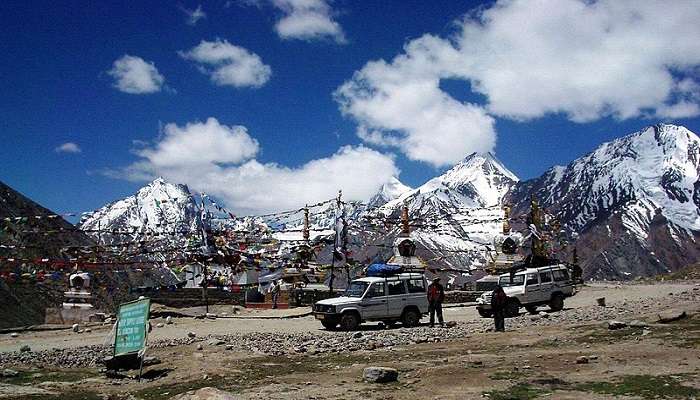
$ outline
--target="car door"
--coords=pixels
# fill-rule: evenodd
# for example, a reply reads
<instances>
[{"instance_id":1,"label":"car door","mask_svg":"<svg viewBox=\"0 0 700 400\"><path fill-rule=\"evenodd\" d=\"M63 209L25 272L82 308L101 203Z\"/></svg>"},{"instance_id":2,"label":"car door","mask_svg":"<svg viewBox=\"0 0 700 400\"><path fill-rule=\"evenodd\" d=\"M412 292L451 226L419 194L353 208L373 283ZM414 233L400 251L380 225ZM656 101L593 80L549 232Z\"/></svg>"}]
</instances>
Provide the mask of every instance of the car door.
<instances>
[{"instance_id":1,"label":"car door","mask_svg":"<svg viewBox=\"0 0 700 400\"><path fill-rule=\"evenodd\" d=\"M381 318L385 317L387 313L387 301L385 283L383 282L374 282L369 287L360 303L362 310L362 318L365 320Z\"/></svg>"},{"instance_id":2,"label":"car door","mask_svg":"<svg viewBox=\"0 0 700 400\"><path fill-rule=\"evenodd\" d=\"M407 299L408 297L407 303L414 306L418 307L421 313L425 313L428 312L428 308L427 295L426 291L427 285L425 279L422 277L418 278L412 278L406 281L408 292Z\"/></svg>"},{"instance_id":3,"label":"car door","mask_svg":"<svg viewBox=\"0 0 700 400\"><path fill-rule=\"evenodd\" d=\"M388 280L387 282L388 315L393 318L397 318L401 316L407 303L405 280L397 279L395 280Z\"/></svg>"},{"instance_id":4,"label":"car door","mask_svg":"<svg viewBox=\"0 0 700 400\"><path fill-rule=\"evenodd\" d=\"M525 297L526 303L535 303L541 301L542 296L541 287L540 288L538 273L527 273L525 277Z\"/></svg>"},{"instance_id":5,"label":"car door","mask_svg":"<svg viewBox=\"0 0 700 400\"><path fill-rule=\"evenodd\" d=\"M551 293L553 292L553 285L552 270L544 270L539 272L540 284L540 301L544 302L545 301L549 301L551 297Z\"/></svg>"}]
</instances>

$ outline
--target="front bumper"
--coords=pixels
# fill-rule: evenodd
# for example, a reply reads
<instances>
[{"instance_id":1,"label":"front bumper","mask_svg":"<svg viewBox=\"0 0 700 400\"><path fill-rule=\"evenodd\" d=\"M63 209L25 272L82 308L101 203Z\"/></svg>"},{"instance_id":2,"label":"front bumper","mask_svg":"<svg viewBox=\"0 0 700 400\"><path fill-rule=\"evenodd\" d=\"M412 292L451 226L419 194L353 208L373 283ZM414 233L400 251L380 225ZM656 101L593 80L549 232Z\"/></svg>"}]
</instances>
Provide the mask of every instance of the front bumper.
<instances>
[{"instance_id":1,"label":"front bumper","mask_svg":"<svg viewBox=\"0 0 700 400\"><path fill-rule=\"evenodd\" d=\"M333 313L317 312L313 312L314 317L318 320L328 320L335 319L339 316L337 314Z\"/></svg>"}]
</instances>

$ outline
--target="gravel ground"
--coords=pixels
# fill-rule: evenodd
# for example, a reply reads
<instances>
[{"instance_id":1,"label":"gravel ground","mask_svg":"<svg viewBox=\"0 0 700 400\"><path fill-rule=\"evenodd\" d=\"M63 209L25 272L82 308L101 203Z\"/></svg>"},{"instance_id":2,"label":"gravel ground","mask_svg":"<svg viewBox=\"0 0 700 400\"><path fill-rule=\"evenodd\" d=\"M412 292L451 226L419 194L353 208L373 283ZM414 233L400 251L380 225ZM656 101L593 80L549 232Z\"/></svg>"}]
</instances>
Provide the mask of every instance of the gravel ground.
<instances>
[{"instance_id":1,"label":"gravel ground","mask_svg":"<svg viewBox=\"0 0 700 400\"><path fill-rule=\"evenodd\" d=\"M427 327L383 329L381 325L368 325L356 332L332 332L320 329L318 323L309 317L292 320L265 321L265 329L254 331L246 329L231 333L221 329L221 324L228 325L229 329L243 325L251 326L250 321L220 320L213 324L190 319L169 331L178 335L169 337L157 335L149 341L149 347L156 348L197 345L216 346L229 351L245 351L257 354L275 355L294 354L317 354L333 352L350 352L380 349L390 349L396 346L461 339L473 334L489 331L493 320L477 318L473 308L446 309L446 320L452 320L454 325L448 328L432 328ZM583 324L596 322L605 323L613 319L627 321L638 319L640 314L652 315L656 312L700 300L700 287L695 284L660 284L656 285L601 285L585 288L583 292L568 301L565 310L555 313L543 312L537 315L524 314L506 321L507 330L519 330L534 326ZM33 351L12 351L0 352L0 365L18 365L76 367L90 367L98 365L101 359L110 354L110 348L100 344L80 345L80 335L64 331L57 333L52 331L51 336L75 338L70 346ZM609 305L605 308L595 305L595 298L605 295ZM171 327L167 325L162 328L155 328L154 332ZM190 331L195 333L196 337L187 337ZM104 341L105 331L98 336Z\"/></svg>"}]
</instances>

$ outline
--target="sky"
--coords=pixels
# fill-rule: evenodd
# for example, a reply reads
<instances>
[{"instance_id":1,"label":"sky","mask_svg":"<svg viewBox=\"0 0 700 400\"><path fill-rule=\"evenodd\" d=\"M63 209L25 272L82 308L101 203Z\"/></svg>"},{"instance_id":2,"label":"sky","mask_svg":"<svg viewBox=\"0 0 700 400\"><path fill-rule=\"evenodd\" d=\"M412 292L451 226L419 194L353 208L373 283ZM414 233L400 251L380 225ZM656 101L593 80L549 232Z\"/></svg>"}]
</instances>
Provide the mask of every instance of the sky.
<instances>
[{"instance_id":1,"label":"sky","mask_svg":"<svg viewBox=\"0 0 700 400\"><path fill-rule=\"evenodd\" d=\"M84 212L132 194L158 175L215 197L241 215L288 209L330 198L341 188L348 199L367 199L394 175L409 186L418 187L473 152L491 151L522 180L537 177L555 164L564 165L608 141L660 122L676 123L700 133L700 10L696 1L560 0L463 1L315 0L246 0L106 2L46 1L0 1L0 137L0 180L56 212Z\"/></svg>"}]
</instances>

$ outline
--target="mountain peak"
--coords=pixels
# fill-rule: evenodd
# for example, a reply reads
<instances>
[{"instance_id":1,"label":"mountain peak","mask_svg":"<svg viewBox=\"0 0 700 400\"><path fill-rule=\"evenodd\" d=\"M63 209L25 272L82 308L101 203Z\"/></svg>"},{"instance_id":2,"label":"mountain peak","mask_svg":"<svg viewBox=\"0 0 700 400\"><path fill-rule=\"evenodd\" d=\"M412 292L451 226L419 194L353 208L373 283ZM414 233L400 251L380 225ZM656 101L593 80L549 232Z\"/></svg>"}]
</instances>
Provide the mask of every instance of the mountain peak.
<instances>
[{"instance_id":1,"label":"mountain peak","mask_svg":"<svg viewBox=\"0 0 700 400\"><path fill-rule=\"evenodd\" d=\"M402 195L414 189L404 184L396 177L391 177L388 182L384 183L377 193L369 200L369 206L373 207L376 206L380 206L398 198Z\"/></svg>"}]
</instances>

